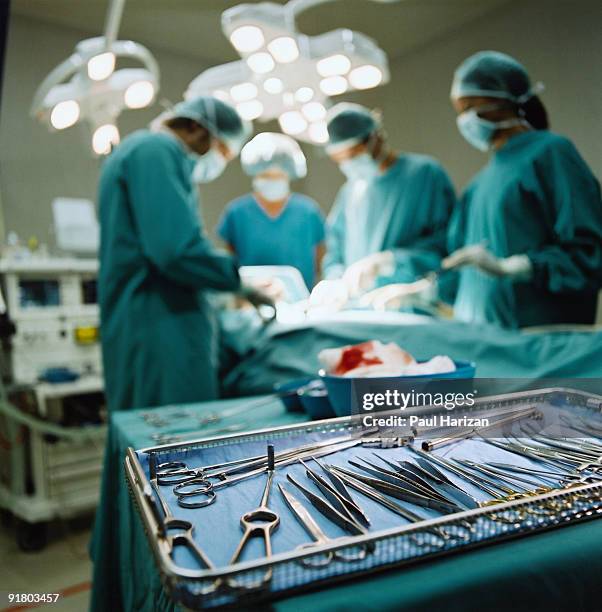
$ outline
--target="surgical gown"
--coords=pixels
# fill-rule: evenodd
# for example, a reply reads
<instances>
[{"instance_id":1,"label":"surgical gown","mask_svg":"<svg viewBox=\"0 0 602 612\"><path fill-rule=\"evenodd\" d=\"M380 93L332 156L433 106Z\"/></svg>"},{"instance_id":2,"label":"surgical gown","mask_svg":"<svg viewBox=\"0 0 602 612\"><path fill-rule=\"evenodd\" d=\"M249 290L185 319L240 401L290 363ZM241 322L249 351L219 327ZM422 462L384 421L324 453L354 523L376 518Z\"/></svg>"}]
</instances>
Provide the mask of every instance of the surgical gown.
<instances>
[{"instance_id":1,"label":"surgical gown","mask_svg":"<svg viewBox=\"0 0 602 612\"><path fill-rule=\"evenodd\" d=\"M602 283L602 203L599 184L571 142L565 138L548 131L530 131L515 136L493 155L490 161L468 186L450 226L449 245L451 252L462 246L484 242L495 256L504 257L519 254L527 254L533 266L533 279L528 282L516 282L508 278L495 278L474 268L461 269L455 305L455 315L458 319L478 323L491 322L510 328L561 323L590 323L594 321L598 290Z\"/></svg>"},{"instance_id":2,"label":"surgical gown","mask_svg":"<svg viewBox=\"0 0 602 612\"><path fill-rule=\"evenodd\" d=\"M214 399L218 396L216 323L205 292L209 289L234 290L240 285L237 268L232 257L213 248L203 232L197 211L197 198L191 180L192 165L184 145L173 134L139 131L127 137L105 162L100 178L99 199L101 230L99 297L101 312L101 332L106 393L110 411Z\"/></svg>"},{"instance_id":3,"label":"surgical gown","mask_svg":"<svg viewBox=\"0 0 602 612\"><path fill-rule=\"evenodd\" d=\"M438 262L445 251L447 226L455 203L454 189L447 175L439 163L430 157L414 154L402 154L386 172L369 181L361 180L348 180L340 190L327 221L326 252L323 262L325 278L339 278L348 266L371 254L387 250L394 251L397 269L388 282L408 282L438 266Z\"/></svg>"}]
</instances>

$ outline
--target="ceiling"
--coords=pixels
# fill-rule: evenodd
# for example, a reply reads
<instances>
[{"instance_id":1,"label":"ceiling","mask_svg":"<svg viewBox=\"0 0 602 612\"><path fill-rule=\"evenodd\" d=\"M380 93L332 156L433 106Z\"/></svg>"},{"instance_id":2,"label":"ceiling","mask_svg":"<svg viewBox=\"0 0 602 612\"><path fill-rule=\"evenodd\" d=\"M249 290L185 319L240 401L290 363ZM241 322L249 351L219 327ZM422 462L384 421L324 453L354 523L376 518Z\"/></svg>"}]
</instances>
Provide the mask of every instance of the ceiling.
<instances>
[{"instance_id":1,"label":"ceiling","mask_svg":"<svg viewBox=\"0 0 602 612\"><path fill-rule=\"evenodd\" d=\"M506 0L400 0L391 4L382 4L365 0L344 0L340 0L309 9L298 18L298 27L303 33L314 35L341 27L347 27L373 37L391 58L396 58L510 1ZM222 10L241 3L233 0L127 0L119 36L145 44L151 49L157 48L217 63L238 59L237 55L221 32L220 17ZM79 30L96 36L102 33L109 0L12 0L11 9L12 13ZM276 0L281 5L285 0Z\"/></svg>"}]
</instances>

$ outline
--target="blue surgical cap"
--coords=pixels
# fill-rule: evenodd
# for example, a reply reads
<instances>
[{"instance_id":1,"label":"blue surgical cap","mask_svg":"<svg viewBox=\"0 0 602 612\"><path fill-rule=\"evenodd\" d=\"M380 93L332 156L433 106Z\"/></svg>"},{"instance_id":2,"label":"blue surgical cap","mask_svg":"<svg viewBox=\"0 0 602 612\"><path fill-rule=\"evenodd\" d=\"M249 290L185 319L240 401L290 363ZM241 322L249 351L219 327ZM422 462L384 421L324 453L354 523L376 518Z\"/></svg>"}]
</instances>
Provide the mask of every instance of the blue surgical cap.
<instances>
[{"instance_id":1,"label":"blue surgical cap","mask_svg":"<svg viewBox=\"0 0 602 612\"><path fill-rule=\"evenodd\" d=\"M327 117L327 127L329 138L326 148L328 153L334 153L351 147L363 141L374 132L380 128L380 122L377 116L369 109L358 104L348 103L340 103L329 110Z\"/></svg>"},{"instance_id":2,"label":"blue surgical cap","mask_svg":"<svg viewBox=\"0 0 602 612\"><path fill-rule=\"evenodd\" d=\"M541 83L533 88L528 74L524 66L510 56L500 52L492 51L481 51L469 57L459 66L454 75L451 93L453 99L464 97L476 96L491 97L507 99L520 104L525 102L541 90Z\"/></svg>"},{"instance_id":3,"label":"blue surgical cap","mask_svg":"<svg viewBox=\"0 0 602 612\"><path fill-rule=\"evenodd\" d=\"M177 104L168 114L173 117L187 118L197 122L204 127L216 138L224 143L232 152L237 154L248 139L251 132L251 125L242 119L234 107L212 96L201 96L186 100Z\"/></svg>"},{"instance_id":4,"label":"blue surgical cap","mask_svg":"<svg viewBox=\"0 0 602 612\"><path fill-rule=\"evenodd\" d=\"M248 176L255 176L270 168L276 167L287 173L291 180L303 178L307 172L306 159L298 143L293 139L283 134L277 133L264 132L257 135L242 148L241 155L242 168Z\"/></svg>"}]
</instances>

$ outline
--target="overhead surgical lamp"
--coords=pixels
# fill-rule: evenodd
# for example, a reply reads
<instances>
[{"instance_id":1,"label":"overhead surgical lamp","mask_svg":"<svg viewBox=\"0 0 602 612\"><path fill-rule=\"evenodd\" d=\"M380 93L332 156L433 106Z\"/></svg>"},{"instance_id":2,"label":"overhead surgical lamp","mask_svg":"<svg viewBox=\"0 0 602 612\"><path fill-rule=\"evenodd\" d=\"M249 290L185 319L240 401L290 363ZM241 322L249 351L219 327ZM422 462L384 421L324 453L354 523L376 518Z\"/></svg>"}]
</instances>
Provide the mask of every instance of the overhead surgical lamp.
<instances>
[{"instance_id":1,"label":"overhead surgical lamp","mask_svg":"<svg viewBox=\"0 0 602 612\"><path fill-rule=\"evenodd\" d=\"M52 130L63 130L85 120L91 130L91 145L95 155L106 155L120 139L116 121L123 109L141 109L151 104L155 99L159 89L159 69L157 63L147 48L133 41L115 40L122 14L125 0L113 0L107 18L104 36L84 40L77 44L73 54L53 70L44 80L36 92L31 109L31 115L46 124ZM117 58L138 60L143 67L116 69Z\"/></svg>"},{"instance_id":2,"label":"overhead surgical lamp","mask_svg":"<svg viewBox=\"0 0 602 612\"><path fill-rule=\"evenodd\" d=\"M206 70L190 83L184 97L189 98L204 94L211 94L233 104L245 119L266 121L278 119L282 131L299 139L319 144L327 142L328 137L325 120L326 110L331 104L330 98L350 91L370 89L388 82L390 76L386 54L373 40L363 34L346 29L339 29L320 35L311 37L298 32L294 23L298 14L310 7L330 0L290 0L286 5L264 2L253 4L242 4L224 11L222 15L222 30L243 59ZM384 3L398 0L373 0Z\"/></svg>"}]
</instances>

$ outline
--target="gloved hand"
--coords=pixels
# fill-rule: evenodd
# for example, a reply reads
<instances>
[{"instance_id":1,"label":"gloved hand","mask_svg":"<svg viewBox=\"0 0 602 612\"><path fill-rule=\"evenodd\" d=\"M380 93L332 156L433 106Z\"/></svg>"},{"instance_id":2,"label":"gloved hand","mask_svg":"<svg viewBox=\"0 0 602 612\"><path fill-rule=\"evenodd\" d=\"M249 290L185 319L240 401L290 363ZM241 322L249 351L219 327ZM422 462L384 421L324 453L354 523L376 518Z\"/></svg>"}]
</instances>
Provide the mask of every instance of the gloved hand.
<instances>
[{"instance_id":1,"label":"gloved hand","mask_svg":"<svg viewBox=\"0 0 602 612\"><path fill-rule=\"evenodd\" d=\"M509 277L519 280L529 280L532 276L532 265L528 255L515 255L505 258L499 258L494 255L482 244L474 244L457 250L443 260L441 265L444 270L458 269L467 266L474 266L490 275L500 277Z\"/></svg>"},{"instance_id":2,"label":"gloved hand","mask_svg":"<svg viewBox=\"0 0 602 612\"><path fill-rule=\"evenodd\" d=\"M343 280L347 286L350 297L357 297L374 286L376 279L380 276L389 275L394 272L394 254L390 251L382 251L368 256L354 263L348 267L343 276Z\"/></svg>"},{"instance_id":3,"label":"gloved hand","mask_svg":"<svg viewBox=\"0 0 602 612\"><path fill-rule=\"evenodd\" d=\"M437 291L435 277L427 277L411 283L397 283L384 286L364 294L360 300L360 306L373 308L375 310L398 310L403 307L417 306L426 308L431 305L435 304Z\"/></svg>"},{"instance_id":4,"label":"gloved hand","mask_svg":"<svg viewBox=\"0 0 602 612\"><path fill-rule=\"evenodd\" d=\"M238 293L240 297L250 303L258 312L262 319L267 322L276 318L276 306L274 300L268 294L253 286L249 285L242 285ZM273 314L269 317L264 317L259 309L265 305L273 310Z\"/></svg>"},{"instance_id":5,"label":"gloved hand","mask_svg":"<svg viewBox=\"0 0 602 612\"><path fill-rule=\"evenodd\" d=\"M348 300L348 290L346 284L340 279L334 280L325 280L321 281L314 287L308 300L308 305L309 309L322 309L332 311L337 311L344 307Z\"/></svg>"}]
</instances>

